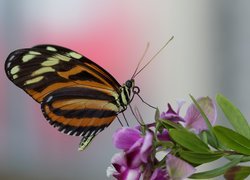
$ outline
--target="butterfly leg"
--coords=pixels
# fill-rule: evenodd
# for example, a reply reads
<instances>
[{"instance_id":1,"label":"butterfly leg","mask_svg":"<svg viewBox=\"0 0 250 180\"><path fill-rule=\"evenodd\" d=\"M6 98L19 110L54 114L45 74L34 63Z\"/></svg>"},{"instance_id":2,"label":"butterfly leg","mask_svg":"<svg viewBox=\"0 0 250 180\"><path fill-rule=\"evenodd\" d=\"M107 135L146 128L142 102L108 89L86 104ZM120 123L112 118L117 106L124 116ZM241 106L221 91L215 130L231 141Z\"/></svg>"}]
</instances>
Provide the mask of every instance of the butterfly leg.
<instances>
[{"instance_id":1,"label":"butterfly leg","mask_svg":"<svg viewBox=\"0 0 250 180\"><path fill-rule=\"evenodd\" d=\"M127 108L127 106L122 106L123 109L117 113L120 114L121 112L126 122L126 125L129 126L129 124L124 113L124 112ZM118 117L118 116L117 115L117 117Z\"/></svg>"},{"instance_id":2,"label":"butterfly leg","mask_svg":"<svg viewBox=\"0 0 250 180\"><path fill-rule=\"evenodd\" d=\"M122 114L125 120L128 127L129 127L129 124L124 113L123 112L122 110Z\"/></svg>"},{"instance_id":3,"label":"butterfly leg","mask_svg":"<svg viewBox=\"0 0 250 180\"><path fill-rule=\"evenodd\" d=\"M119 122L122 127L124 126L121 121L119 117L118 116L117 114L117 118Z\"/></svg>"},{"instance_id":4,"label":"butterfly leg","mask_svg":"<svg viewBox=\"0 0 250 180\"><path fill-rule=\"evenodd\" d=\"M129 103L129 105L130 109L137 122L138 122L141 126L142 124L138 118L133 110L133 109Z\"/></svg>"}]
</instances>

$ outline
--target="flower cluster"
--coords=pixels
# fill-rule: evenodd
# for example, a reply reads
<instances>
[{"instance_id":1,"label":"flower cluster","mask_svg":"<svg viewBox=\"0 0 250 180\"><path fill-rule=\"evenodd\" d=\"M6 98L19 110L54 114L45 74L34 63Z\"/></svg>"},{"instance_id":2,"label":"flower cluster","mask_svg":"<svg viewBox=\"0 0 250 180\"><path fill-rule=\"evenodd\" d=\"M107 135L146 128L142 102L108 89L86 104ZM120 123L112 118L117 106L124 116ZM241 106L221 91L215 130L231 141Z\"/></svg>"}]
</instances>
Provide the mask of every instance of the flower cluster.
<instances>
[{"instance_id":1,"label":"flower cluster","mask_svg":"<svg viewBox=\"0 0 250 180\"><path fill-rule=\"evenodd\" d=\"M111 165L107 170L107 175L120 180L136 180L143 179L147 180L184 179L188 177L195 178L209 178L219 176L218 172L225 173L225 177L229 175L232 171L239 174L245 172L245 168L241 167L235 171L235 165L241 161L244 155L250 155L250 151L235 148L233 145L229 147L222 141L224 137L221 132L233 133L222 126L213 127L217 118L217 112L215 103L208 97L203 97L196 100L192 96L193 103L188 107L185 115L181 117L180 112L183 102L178 102L178 107L175 111L169 103L168 109L160 114L157 109L154 123L148 124L143 123L139 126L134 128L126 127L121 128L116 131L113 136L113 142L116 148L122 150L122 152L115 154L111 161ZM224 156L232 159L231 163L211 171L194 174L197 166L219 159ZM228 107L229 102L225 103L226 98L220 95L217 101L221 107ZM243 138L245 142L247 140Z\"/></svg>"}]
</instances>

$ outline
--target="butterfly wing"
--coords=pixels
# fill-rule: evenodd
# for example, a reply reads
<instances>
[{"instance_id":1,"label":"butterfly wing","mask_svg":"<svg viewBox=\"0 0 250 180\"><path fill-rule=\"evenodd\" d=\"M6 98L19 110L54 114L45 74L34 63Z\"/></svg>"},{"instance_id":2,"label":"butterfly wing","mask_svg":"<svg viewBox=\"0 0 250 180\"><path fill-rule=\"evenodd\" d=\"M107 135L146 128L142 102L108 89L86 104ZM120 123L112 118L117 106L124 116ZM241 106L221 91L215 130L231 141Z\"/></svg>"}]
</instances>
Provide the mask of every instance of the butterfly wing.
<instances>
[{"instance_id":1,"label":"butterfly wing","mask_svg":"<svg viewBox=\"0 0 250 180\"><path fill-rule=\"evenodd\" d=\"M102 89L111 93L116 96L119 91L120 85L109 73L98 65L87 58L69 49L58 46L48 45L39 45L31 48L16 50L9 55L5 63L5 68L7 76L12 82L32 96L34 100L40 103L46 95L58 89L65 87L85 86Z\"/></svg>"},{"instance_id":2,"label":"butterfly wing","mask_svg":"<svg viewBox=\"0 0 250 180\"><path fill-rule=\"evenodd\" d=\"M58 130L66 134L80 136L96 134L96 132L102 130L106 127L113 121L116 116L119 109L115 103L114 97L107 94L107 93L89 88L83 87L66 87L57 90L47 95L41 104L41 106L43 113L46 118L54 127L58 127Z\"/></svg>"},{"instance_id":3,"label":"butterfly wing","mask_svg":"<svg viewBox=\"0 0 250 180\"><path fill-rule=\"evenodd\" d=\"M72 135L82 136L87 140L101 131L113 121L119 111L119 105L116 99L119 97L120 85L108 72L98 65L87 58L74 51L63 47L51 45L40 45L30 48L17 50L11 53L6 60L5 67L6 73L9 79L15 84L22 89L41 105L42 110L45 117L49 122L61 132Z\"/></svg>"}]
</instances>

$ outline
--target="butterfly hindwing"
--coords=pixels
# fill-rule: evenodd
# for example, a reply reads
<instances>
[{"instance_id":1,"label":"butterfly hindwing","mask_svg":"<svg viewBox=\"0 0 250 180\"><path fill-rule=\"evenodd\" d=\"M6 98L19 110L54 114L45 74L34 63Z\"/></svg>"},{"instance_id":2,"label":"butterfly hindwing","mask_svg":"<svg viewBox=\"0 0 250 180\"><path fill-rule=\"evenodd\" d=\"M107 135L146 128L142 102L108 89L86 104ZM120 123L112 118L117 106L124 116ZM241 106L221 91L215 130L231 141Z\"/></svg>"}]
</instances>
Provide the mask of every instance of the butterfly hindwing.
<instances>
[{"instance_id":1,"label":"butterfly hindwing","mask_svg":"<svg viewBox=\"0 0 250 180\"><path fill-rule=\"evenodd\" d=\"M67 134L74 135L83 136L86 141L92 138L110 124L115 118L120 109L117 100L121 86L108 72L98 65L87 58L76 52L63 47L51 45L40 45L30 48L17 50L11 53L8 57L5 64L6 74L11 81L26 92L34 99L41 104L42 111L47 120L60 131Z\"/></svg>"},{"instance_id":2,"label":"butterfly hindwing","mask_svg":"<svg viewBox=\"0 0 250 180\"><path fill-rule=\"evenodd\" d=\"M41 104L41 107L45 117L51 124L58 128L58 130L62 132L70 135L83 136L88 132L95 134L98 130L103 129L109 125L115 118L119 110L115 102L114 97L107 94L103 92L88 88L78 87L66 87L55 91L47 96Z\"/></svg>"}]
</instances>

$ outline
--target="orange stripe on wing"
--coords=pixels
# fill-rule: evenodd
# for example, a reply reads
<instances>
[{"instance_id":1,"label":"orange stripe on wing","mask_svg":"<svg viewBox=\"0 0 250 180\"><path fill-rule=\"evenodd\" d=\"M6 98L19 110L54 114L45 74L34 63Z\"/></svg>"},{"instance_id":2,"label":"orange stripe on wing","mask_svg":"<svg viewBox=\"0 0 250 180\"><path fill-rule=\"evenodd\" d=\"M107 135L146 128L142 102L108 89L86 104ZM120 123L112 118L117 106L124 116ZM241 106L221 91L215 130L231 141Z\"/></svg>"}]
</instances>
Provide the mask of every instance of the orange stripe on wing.
<instances>
[{"instance_id":1,"label":"orange stripe on wing","mask_svg":"<svg viewBox=\"0 0 250 180\"><path fill-rule=\"evenodd\" d=\"M97 74L95 74L89 69L85 67L81 66L75 66L75 67L67 71L59 72L57 72L57 74L66 79L69 79L69 76L71 76L79 73L85 71L89 73L90 74L95 77L102 82L103 82L103 84L91 81L87 81L87 82L89 82L93 83L93 85L99 87L99 86L101 87L105 87L107 89L109 86L109 89L113 89L112 85L110 85L107 81ZM84 82L86 82L86 81L81 81ZM82 82L80 81L78 81L80 82ZM82 83L84 84L86 83Z\"/></svg>"},{"instance_id":2,"label":"orange stripe on wing","mask_svg":"<svg viewBox=\"0 0 250 180\"><path fill-rule=\"evenodd\" d=\"M31 89L26 89L25 91L33 97L33 98L39 102L41 102L45 96L51 92L52 92L58 89L65 87L75 86L76 84L73 82L69 82L65 83L56 83L52 84L44 89L43 91L39 92L36 91Z\"/></svg>"},{"instance_id":3,"label":"orange stripe on wing","mask_svg":"<svg viewBox=\"0 0 250 180\"><path fill-rule=\"evenodd\" d=\"M84 99L71 99L67 100L58 100L54 102L53 102L51 106L54 108L59 108L63 110L79 109L83 109L87 107L89 109L95 109L106 110L110 110L118 112L119 111L118 107L114 104L107 101L102 100Z\"/></svg>"},{"instance_id":4,"label":"orange stripe on wing","mask_svg":"<svg viewBox=\"0 0 250 180\"><path fill-rule=\"evenodd\" d=\"M111 90L107 89L107 86L101 85L100 83L90 82L92 83L87 83L84 80L85 85L80 84L84 81L74 81L76 82L55 83L50 85L43 90L44 91L38 92L37 91L30 89L25 89L25 91L29 94L36 100L39 102L42 102L43 98L50 93L56 90L66 87L88 87L92 89L99 90L106 93L111 96L115 97L115 100L118 96L118 95L114 90L114 89Z\"/></svg>"},{"instance_id":5,"label":"orange stripe on wing","mask_svg":"<svg viewBox=\"0 0 250 180\"><path fill-rule=\"evenodd\" d=\"M82 119L74 118L66 118L62 116L59 116L50 111L49 107L47 106L45 106L44 109L46 114L49 118L50 120L58 122L65 125L68 125L76 127L88 127L95 126L95 127L99 126L108 125L114 120L116 116L105 117L101 118L80 118Z\"/></svg>"},{"instance_id":6,"label":"orange stripe on wing","mask_svg":"<svg viewBox=\"0 0 250 180\"><path fill-rule=\"evenodd\" d=\"M102 70L97 66L93 64L87 63L84 64L95 70L99 72L100 74L101 72L101 75L106 77L107 78L111 81L113 82L113 79L109 77L111 76Z\"/></svg>"}]
</instances>

